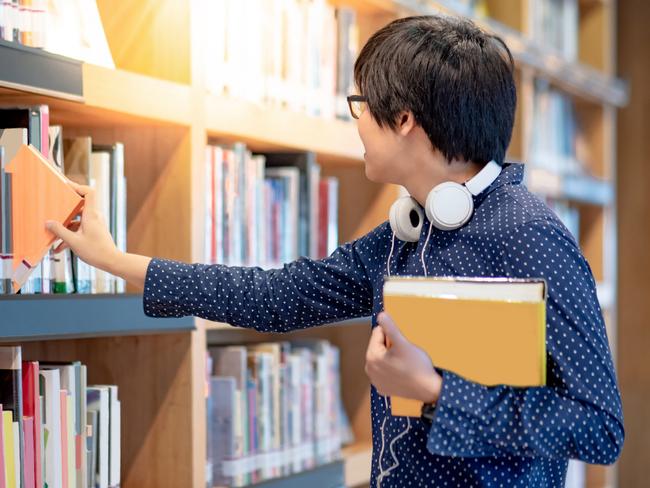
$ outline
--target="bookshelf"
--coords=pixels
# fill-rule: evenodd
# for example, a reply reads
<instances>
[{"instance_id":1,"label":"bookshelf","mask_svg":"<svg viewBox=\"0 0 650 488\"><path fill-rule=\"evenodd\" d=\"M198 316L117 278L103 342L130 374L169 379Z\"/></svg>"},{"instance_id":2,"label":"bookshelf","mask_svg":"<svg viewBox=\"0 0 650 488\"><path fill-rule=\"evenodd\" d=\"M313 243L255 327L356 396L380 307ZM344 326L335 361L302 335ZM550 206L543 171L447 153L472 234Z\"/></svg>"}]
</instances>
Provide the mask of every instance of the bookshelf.
<instances>
[{"instance_id":1,"label":"bookshelf","mask_svg":"<svg viewBox=\"0 0 650 488\"><path fill-rule=\"evenodd\" d=\"M132 252L187 261L203 260L204 150L208 140L243 141L253 150L294 149L316 151L324 175L340 178L339 234L341 243L359 237L387 218L389 207L399 193L399 187L373 184L365 178L361 146L354 123L320 118L207 93L204 77L201 10L205 0L126 0L122 2L97 1L117 69L111 70L85 64L81 66L82 95L74 97L0 77L0 104L49 104L52 123L63 125L66 136L90 135L99 144L124 142L128 192L128 249ZM10 327L1 318L2 342L21 343L24 356L48 360L79 359L88 365L89 382L118 384L123 405L122 487L205 487L205 406L204 391L205 351L208 344L261 341L276 337L196 319L169 319L150 322L141 315L140 296L120 297L17 298L0 301L0 306L18 318ZM596 276L613 348L616 340L616 278L615 141L616 109L627 101L627 85L614 77L615 2L580 0L579 5L578 61L569 62L528 39L528 2L524 0L486 1L490 17L479 17L460 1L370 0L330 0L331 4L349 6L357 9L360 44L387 22L402 15L434 13L439 10L466 15L505 38L517 61L516 77L519 100L509 157L526 161L530 155L534 83L539 77L572 99L589 148L588 177L572 178L549 174L539 192L574 204L580 215L580 242ZM325 326L284 335L326 338L341 349L343 400L356 436L356 444L343 450L345 486L368 485L371 448L369 385L362 365L370 330L368 318L334 326ZM586 487L614 486L615 469L589 466ZM59 328L49 317L62 319Z\"/></svg>"}]
</instances>

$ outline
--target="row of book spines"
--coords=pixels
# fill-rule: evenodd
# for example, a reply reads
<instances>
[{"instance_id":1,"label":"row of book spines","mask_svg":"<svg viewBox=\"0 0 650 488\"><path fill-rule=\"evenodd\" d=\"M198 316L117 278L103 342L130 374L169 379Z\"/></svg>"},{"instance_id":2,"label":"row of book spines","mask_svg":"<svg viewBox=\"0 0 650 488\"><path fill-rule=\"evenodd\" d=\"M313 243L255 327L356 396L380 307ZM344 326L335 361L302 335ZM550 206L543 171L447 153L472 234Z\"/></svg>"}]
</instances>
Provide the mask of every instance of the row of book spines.
<instances>
[{"instance_id":1,"label":"row of book spines","mask_svg":"<svg viewBox=\"0 0 650 488\"><path fill-rule=\"evenodd\" d=\"M351 436L341 404L338 374L338 350L324 341L294 348L286 342L258 345L249 350L242 346L210 349L215 363L214 372L223 376L214 376L209 379L208 413L209 423L214 422L217 427L209 433L216 437L208 442L208 464L212 467L214 476L208 483L224 483L239 486L269 478L291 474L340 457L341 442L349 442ZM212 370L210 357L208 371ZM211 451L211 441L215 446Z\"/></svg>"},{"instance_id":2,"label":"row of book spines","mask_svg":"<svg viewBox=\"0 0 650 488\"><path fill-rule=\"evenodd\" d=\"M2 420L0 427L0 488L32 488L45 486L53 488L105 488L119 484L120 460L119 440L120 436L120 403L117 397L117 387L112 385L86 386L86 367L80 363L41 363L33 361L22 361L22 349L17 346L0 346L0 373L3 379L0 389Z\"/></svg>"},{"instance_id":3,"label":"row of book spines","mask_svg":"<svg viewBox=\"0 0 650 488\"><path fill-rule=\"evenodd\" d=\"M338 180L332 177L320 178L320 170L313 155L303 153L283 154L279 162L274 154L254 155L239 142L231 148L218 146L206 146L206 228L205 255L209 262L236 265L276 265L296 259L300 255L322 258L333 252L338 244Z\"/></svg>"},{"instance_id":4,"label":"row of book spines","mask_svg":"<svg viewBox=\"0 0 650 488\"><path fill-rule=\"evenodd\" d=\"M5 0L0 2L0 39L10 42L15 42L27 46L39 48L44 47L47 26L48 0Z\"/></svg>"},{"instance_id":5,"label":"row of book spines","mask_svg":"<svg viewBox=\"0 0 650 488\"><path fill-rule=\"evenodd\" d=\"M234 97L285 105L294 110L305 111L317 116L350 118L344 98L354 89L352 74L359 43L355 10L343 7L333 8L323 0L305 3L295 1L255 2L245 11L242 2L232 1L212 3L208 16L215 25L207 31L205 42L207 86L215 93L225 92Z\"/></svg>"},{"instance_id":6,"label":"row of book spines","mask_svg":"<svg viewBox=\"0 0 650 488\"><path fill-rule=\"evenodd\" d=\"M10 127L14 120L21 119L23 126L11 128L2 137L3 144L9 145L0 152L4 166L13 156L8 147L14 151L23 143L30 143L40 150L57 170L79 183L94 186L97 191L100 209L120 250L126 251L126 180L124 174L124 147L120 142L110 146L93 146L90 138L82 137L64 141L62 126L49 125L49 106L42 105L34 107L23 107L15 109L0 109L0 127ZM125 281L89 266L66 250L59 255L49 254L34 269L21 293L25 294L40 293L123 293L126 288ZM6 285L6 278L11 275L11 231L6 226L10 219L10 192L0 196L0 206L2 225L2 276L0 293L11 293L11 287ZM0 176L9 188L11 182L0 167ZM67 157L73 162L66 167L63 157ZM10 120L2 121L5 114Z\"/></svg>"}]
</instances>

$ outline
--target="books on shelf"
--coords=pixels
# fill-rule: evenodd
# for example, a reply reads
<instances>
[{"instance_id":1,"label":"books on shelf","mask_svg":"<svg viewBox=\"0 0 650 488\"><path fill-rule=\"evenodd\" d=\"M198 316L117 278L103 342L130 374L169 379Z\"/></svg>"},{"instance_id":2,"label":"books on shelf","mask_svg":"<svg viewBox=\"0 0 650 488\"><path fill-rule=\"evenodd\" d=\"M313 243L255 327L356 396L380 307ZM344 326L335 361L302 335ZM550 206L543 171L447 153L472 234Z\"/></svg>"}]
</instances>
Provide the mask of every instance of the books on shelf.
<instances>
[{"instance_id":1,"label":"books on shelf","mask_svg":"<svg viewBox=\"0 0 650 488\"><path fill-rule=\"evenodd\" d=\"M0 5L0 39L35 48L42 48L48 51L85 62L110 68L115 68L96 2L92 0L4 0Z\"/></svg>"},{"instance_id":2,"label":"books on shelf","mask_svg":"<svg viewBox=\"0 0 650 488\"><path fill-rule=\"evenodd\" d=\"M411 342L424 350L436 366L462 376L471 381L490 386L505 384L512 386L538 386L546 384L546 286L543 280L531 279L390 277L384 284L384 304L386 312L399 324L402 334ZM420 416L421 403L410 399L393 396L391 400L391 414L397 416ZM438 317L433 326L428 317Z\"/></svg>"},{"instance_id":3,"label":"books on shelf","mask_svg":"<svg viewBox=\"0 0 650 488\"><path fill-rule=\"evenodd\" d=\"M241 142L230 146L206 146L205 260L209 262L236 265L248 265L273 266L288 262L302 256L320 258L332 253L338 244L338 181L334 178L320 178L320 168L313 153L280 153L252 154Z\"/></svg>"},{"instance_id":4,"label":"books on shelf","mask_svg":"<svg viewBox=\"0 0 650 488\"><path fill-rule=\"evenodd\" d=\"M4 0L0 5L0 39L9 42L13 42L32 47L40 48L44 47L47 33L48 0Z\"/></svg>"},{"instance_id":5,"label":"books on shelf","mask_svg":"<svg viewBox=\"0 0 650 488\"><path fill-rule=\"evenodd\" d=\"M533 41L539 46L550 48L558 53L568 61L576 61L578 57L578 0L528 0L528 24L529 34Z\"/></svg>"},{"instance_id":6,"label":"books on shelf","mask_svg":"<svg viewBox=\"0 0 650 488\"><path fill-rule=\"evenodd\" d=\"M45 486L56 488L110 488L119 486L120 470L120 403L117 397L117 387L112 385L91 387L87 385L86 367L79 362L65 363L49 363L23 360L20 346L0 346L0 409L3 421L0 425L0 486L34 488ZM106 400L99 407L95 401L97 394ZM97 414L101 421L92 425L92 413Z\"/></svg>"},{"instance_id":7,"label":"books on shelf","mask_svg":"<svg viewBox=\"0 0 650 488\"><path fill-rule=\"evenodd\" d=\"M592 175L587 164L590 158L588 145L578 120L575 105L572 98L568 95L551 87L545 80L536 79L534 86L533 111L526 174L526 182L531 190L546 197L569 200L597 205L608 205L614 196L612 183Z\"/></svg>"},{"instance_id":8,"label":"books on shelf","mask_svg":"<svg viewBox=\"0 0 650 488\"><path fill-rule=\"evenodd\" d=\"M11 177L12 211L13 274L12 278L15 291L19 290L26 281L29 275L48 252L56 237L44 228L44 221L53 220L68 225L79 213L83 205L83 199L68 183L58 171L32 146L22 145L14 158L4 169ZM47 291L44 287L41 291L49 292L49 285Z\"/></svg>"},{"instance_id":9,"label":"books on shelf","mask_svg":"<svg viewBox=\"0 0 650 488\"><path fill-rule=\"evenodd\" d=\"M103 217L120 250L126 251L126 181L124 173L124 146L120 143L105 145L93 145L90 137L79 137L64 140L63 127L49 124L49 108L45 105L32 107L6 108L0 109L0 141L2 165L0 169L0 231L2 247L0 254L2 260L1 293L12 293L6 278L11 275L10 263L13 258L13 242L18 236L11 233L16 223L11 220L12 206L12 177L4 168L15 156L20 145L29 143L41 152L55 171L81 184L93 186L96 190L98 203ZM105 293L124 292L126 287L123 280L95 270L77 258L68 249L58 254L48 252L40 262L33 268L21 290L21 294L44 293ZM33 189L34 198L45 193L45 187L41 183Z\"/></svg>"},{"instance_id":10,"label":"books on shelf","mask_svg":"<svg viewBox=\"0 0 650 488\"><path fill-rule=\"evenodd\" d=\"M209 377L209 393L207 398L208 434L208 465L213 468L208 477L208 486L247 486L252 483L296 473L340 458L342 440L351 440L348 422L342 407L339 382L339 350L324 339L213 347L209 349L212 367Z\"/></svg>"},{"instance_id":11,"label":"books on shelf","mask_svg":"<svg viewBox=\"0 0 650 488\"><path fill-rule=\"evenodd\" d=\"M352 79L353 67L359 44L355 11L348 8L335 8L325 0L225 0L218 2L209 2L205 18L206 23L204 45L207 87L212 93L223 94L256 103L266 103L327 118L349 118L345 97L353 92L354 86Z\"/></svg>"}]
</instances>

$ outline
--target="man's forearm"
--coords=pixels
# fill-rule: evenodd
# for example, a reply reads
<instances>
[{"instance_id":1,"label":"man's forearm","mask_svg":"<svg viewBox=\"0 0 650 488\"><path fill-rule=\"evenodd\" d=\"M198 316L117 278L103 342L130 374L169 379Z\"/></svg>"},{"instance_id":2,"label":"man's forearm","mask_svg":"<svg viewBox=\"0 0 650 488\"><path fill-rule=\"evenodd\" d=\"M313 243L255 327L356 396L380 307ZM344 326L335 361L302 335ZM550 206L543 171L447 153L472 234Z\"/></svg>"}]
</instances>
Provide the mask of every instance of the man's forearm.
<instances>
[{"instance_id":1,"label":"man's forearm","mask_svg":"<svg viewBox=\"0 0 650 488\"><path fill-rule=\"evenodd\" d=\"M143 290L144 286L147 269L152 258L150 257L134 254L121 252L117 252L106 264L103 268L110 273L124 279L131 284Z\"/></svg>"}]
</instances>

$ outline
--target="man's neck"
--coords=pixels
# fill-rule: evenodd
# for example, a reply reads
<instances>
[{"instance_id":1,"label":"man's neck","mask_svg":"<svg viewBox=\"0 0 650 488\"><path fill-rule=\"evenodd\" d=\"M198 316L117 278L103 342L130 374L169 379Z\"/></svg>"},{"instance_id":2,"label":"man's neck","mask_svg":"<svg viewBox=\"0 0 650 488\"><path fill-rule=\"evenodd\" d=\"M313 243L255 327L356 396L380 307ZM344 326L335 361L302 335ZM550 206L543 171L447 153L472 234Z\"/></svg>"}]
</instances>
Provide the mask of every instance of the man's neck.
<instances>
[{"instance_id":1,"label":"man's neck","mask_svg":"<svg viewBox=\"0 0 650 488\"><path fill-rule=\"evenodd\" d=\"M455 160L450 163L440 155L435 155L422 162L419 166L422 170L417 172L417 174L410 175L403 185L412 197L414 197L423 207L430 191L439 184L445 182L450 181L462 184L474 177L483 167L477 163Z\"/></svg>"}]
</instances>

